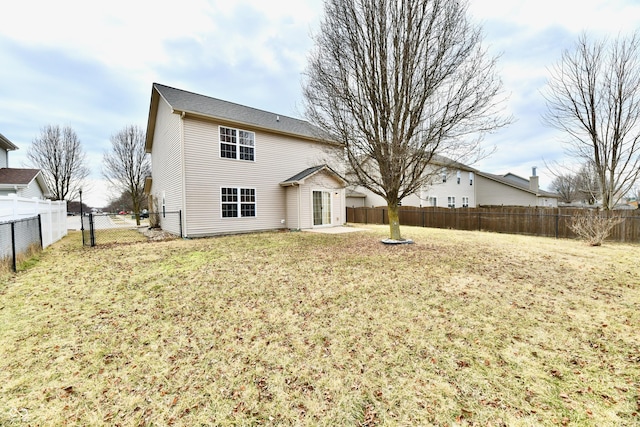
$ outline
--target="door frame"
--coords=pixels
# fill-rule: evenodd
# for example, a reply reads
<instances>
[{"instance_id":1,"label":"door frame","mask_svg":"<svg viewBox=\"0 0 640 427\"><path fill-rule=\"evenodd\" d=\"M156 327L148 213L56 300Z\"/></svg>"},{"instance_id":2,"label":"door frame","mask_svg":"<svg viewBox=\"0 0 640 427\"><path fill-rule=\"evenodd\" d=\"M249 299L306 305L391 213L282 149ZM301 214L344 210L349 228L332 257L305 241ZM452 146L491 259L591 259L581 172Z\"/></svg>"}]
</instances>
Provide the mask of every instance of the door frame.
<instances>
[{"instance_id":1,"label":"door frame","mask_svg":"<svg viewBox=\"0 0 640 427\"><path fill-rule=\"evenodd\" d=\"M311 222L312 228L329 227L333 226L332 216L333 212L333 191L329 189L311 189ZM323 196L326 194L328 195L328 206L329 210L328 219L328 223L323 222L326 218L324 212L321 213L322 224L315 224L315 199L314 194L317 192L321 194L321 202L323 205L320 209L324 209L324 204L325 200Z\"/></svg>"}]
</instances>

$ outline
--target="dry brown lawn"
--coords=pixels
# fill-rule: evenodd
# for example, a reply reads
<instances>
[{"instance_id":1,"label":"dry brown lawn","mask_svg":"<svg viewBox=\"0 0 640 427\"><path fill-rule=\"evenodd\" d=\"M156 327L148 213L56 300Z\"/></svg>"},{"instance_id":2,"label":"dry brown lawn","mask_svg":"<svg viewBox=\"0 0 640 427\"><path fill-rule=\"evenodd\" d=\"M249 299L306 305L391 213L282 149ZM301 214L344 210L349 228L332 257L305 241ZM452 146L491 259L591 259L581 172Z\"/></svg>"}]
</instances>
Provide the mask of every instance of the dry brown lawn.
<instances>
[{"instance_id":1,"label":"dry brown lawn","mask_svg":"<svg viewBox=\"0 0 640 427\"><path fill-rule=\"evenodd\" d=\"M577 241L446 230L403 227L404 234L417 242L413 245L385 246L378 241L388 233L386 227L368 226L368 231L339 235L307 233L267 233L200 239L81 248L78 234L71 234L39 255L37 262L18 274L0 276L0 426L198 426L202 425L439 426L627 426L640 425L640 245L610 244L594 248Z\"/></svg>"}]
</instances>

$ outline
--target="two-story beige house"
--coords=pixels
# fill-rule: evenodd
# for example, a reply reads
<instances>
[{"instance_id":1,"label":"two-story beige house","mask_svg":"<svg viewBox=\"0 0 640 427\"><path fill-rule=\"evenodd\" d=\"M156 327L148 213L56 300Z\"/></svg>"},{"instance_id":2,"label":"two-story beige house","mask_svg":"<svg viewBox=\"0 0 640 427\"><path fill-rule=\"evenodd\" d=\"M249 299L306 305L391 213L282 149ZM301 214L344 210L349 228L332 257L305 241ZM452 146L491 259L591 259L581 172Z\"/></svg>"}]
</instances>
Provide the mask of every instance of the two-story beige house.
<instances>
[{"instance_id":1,"label":"two-story beige house","mask_svg":"<svg viewBox=\"0 0 640 427\"><path fill-rule=\"evenodd\" d=\"M341 147L322 140L318 130L305 121L154 83L152 87L145 146L152 159L152 174L145 184L145 190L152 198L152 209L161 213L160 223L163 229L187 237L195 237L278 229L305 229L343 225L345 221L345 182L337 169L326 164ZM162 215L181 211L181 224L163 220Z\"/></svg>"}]
</instances>

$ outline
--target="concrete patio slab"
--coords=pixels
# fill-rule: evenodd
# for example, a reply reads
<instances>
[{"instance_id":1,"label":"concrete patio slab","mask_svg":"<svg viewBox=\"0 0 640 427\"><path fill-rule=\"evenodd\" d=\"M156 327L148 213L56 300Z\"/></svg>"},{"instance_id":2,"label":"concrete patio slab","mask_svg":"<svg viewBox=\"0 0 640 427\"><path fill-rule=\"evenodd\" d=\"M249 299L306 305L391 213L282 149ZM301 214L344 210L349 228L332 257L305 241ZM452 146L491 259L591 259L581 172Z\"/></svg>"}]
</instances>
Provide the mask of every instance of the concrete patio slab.
<instances>
[{"instance_id":1,"label":"concrete patio slab","mask_svg":"<svg viewBox=\"0 0 640 427\"><path fill-rule=\"evenodd\" d=\"M365 229L353 227L341 226L336 227L328 227L320 228L306 229L302 231L305 231L318 233L333 234L338 234L354 232L363 231L368 231Z\"/></svg>"}]
</instances>

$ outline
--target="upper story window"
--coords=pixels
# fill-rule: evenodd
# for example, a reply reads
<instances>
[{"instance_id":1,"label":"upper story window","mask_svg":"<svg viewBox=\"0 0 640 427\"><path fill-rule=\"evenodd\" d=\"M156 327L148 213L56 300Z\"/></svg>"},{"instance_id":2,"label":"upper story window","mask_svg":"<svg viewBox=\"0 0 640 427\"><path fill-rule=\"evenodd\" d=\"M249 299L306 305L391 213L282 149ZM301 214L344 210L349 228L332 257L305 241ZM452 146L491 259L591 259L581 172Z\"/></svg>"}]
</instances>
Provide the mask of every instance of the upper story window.
<instances>
[{"instance_id":1,"label":"upper story window","mask_svg":"<svg viewBox=\"0 0 640 427\"><path fill-rule=\"evenodd\" d=\"M473 172L469 172L469 184L472 185L473 185L474 176Z\"/></svg>"},{"instance_id":2,"label":"upper story window","mask_svg":"<svg viewBox=\"0 0 640 427\"><path fill-rule=\"evenodd\" d=\"M254 132L219 126L220 156L224 158L253 161L255 160L255 136Z\"/></svg>"},{"instance_id":3,"label":"upper story window","mask_svg":"<svg viewBox=\"0 0 640 427\"><path fill-rule=\"evenodd\" d=\"M460 184L461 180L461 172L459 171L457 171L457 184Z\"/></svg>"}]
</instances>

